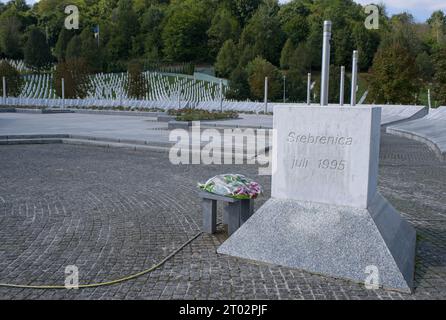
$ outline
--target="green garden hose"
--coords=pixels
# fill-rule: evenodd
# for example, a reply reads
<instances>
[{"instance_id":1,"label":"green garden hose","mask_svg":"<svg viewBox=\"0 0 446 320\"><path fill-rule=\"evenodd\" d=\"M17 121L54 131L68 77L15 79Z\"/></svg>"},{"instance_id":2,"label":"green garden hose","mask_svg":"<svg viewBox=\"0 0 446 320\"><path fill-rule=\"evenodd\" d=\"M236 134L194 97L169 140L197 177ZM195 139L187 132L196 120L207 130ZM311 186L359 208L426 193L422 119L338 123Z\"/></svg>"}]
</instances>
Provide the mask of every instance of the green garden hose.
<instances>
[{"instance_id":1,"label":"green garden hose","mask_svg":"<svg viewBox=\"0 0 446 320\"><path fill-rule=\"evenodd\" d=\"M150 268L135 274L111 281L104 282L91 284L80 285L76 287L80 289L93 288L113 285L135 279L139 277L154 271L163 265L185 247L200 236L203 232L199 232L162 260L158 263L154 265ZM57 285L26 285L12 284L0 283L0 287L16 288L31 289L43 289L47 290L50 289L67 289L67 286Z\"/></svg>"}]
</instances>

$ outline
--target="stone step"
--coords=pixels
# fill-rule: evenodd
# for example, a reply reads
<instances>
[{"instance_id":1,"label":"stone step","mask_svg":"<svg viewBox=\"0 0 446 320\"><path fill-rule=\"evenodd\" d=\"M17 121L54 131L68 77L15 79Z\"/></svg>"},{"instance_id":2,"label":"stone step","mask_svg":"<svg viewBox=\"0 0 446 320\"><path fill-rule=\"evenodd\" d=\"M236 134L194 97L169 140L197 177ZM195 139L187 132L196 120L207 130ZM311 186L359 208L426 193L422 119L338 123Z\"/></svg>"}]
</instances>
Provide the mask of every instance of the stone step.
<instances>
[{"instance_id":1,"label":"stone step","mask_svg":"<svg viewBox=\"0 0 446 320\"><path fill-rule=\"evenodd\" d=\"M20 140L27 139L31 140L36 139L58 139L69 138L70 136L66 134L25 134L23 135L0 135L0 140Z\"/></svg>"},{"instance_id":2,"label":"stone step","mask_svg":"<svg viewBox=\"0 0 446 320\"><path fill-rule=\"evenodd\" d=\"M58 135L22 135L0 136L0 145L13 145L36 144L59 144L84 145L111 148L117 148L138 151L147 151L170 152L173 143L163 143L138 140L133 140L106 138L86 136L60 134ZM252 160L261 155L264 155L267 150L262 150L259 152L255 149L255 145L248 145L250 144L242 146L238 145L234 145L233 152L232 154L234 159L243 159L243 161ZM185 149L189 148L191 154L195 154L199 153L191 145L186 145L182 146L179 146ZM225 157L226 153L222 149L221 157ZM205 145L201 145L200 149Z\"/></svg>"},{"instance_id":3,"label":"stone step","mask_svg":"<svg viewBox=\"0 0 446 320\"><path fill-rule=\"evenodd\" d=\"M33 144L59 144L63 143L63 139L41 139L37 138L39 139L10 139L4 140L6 139L0 139L0 145L14 145Z\"/></svg>"}]
</instances>

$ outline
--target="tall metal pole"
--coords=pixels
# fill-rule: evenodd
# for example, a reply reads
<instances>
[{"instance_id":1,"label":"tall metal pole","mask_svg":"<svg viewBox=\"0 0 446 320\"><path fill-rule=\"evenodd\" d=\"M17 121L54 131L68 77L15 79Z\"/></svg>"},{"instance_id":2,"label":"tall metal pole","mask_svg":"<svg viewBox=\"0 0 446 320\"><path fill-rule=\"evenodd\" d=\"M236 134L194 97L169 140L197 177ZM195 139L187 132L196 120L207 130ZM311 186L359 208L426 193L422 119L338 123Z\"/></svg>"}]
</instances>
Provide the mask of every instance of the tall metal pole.
<instances>
[{"instance_id":1,"label":"tall metal pole","mask_svg":"<svg viewBox=\"0 0 446 320\"><path fill-rule=\"evenodd\" d=\"M328 106L329 79L330 57L330 51L331 47L330 45L332 25L332 21L324 21L323 47L322 62L321 88L321 106Z\"/></svg>"},{"instance_id":2,"label":"tall metal pole","mask_svg":"<svg viewBox=\"0 0 446 320\"><path fill-rule=\"evenodd\" d=\"M345 82L345 68L343 65L341 68L341 72L340 89L340 106L344 106L344 100Z\"/></svg>"},{"instance_id":3,"label":"tall metal pole","mask_svg":"<svg viewBox=\"0 0 446 320\"><path fill-rule=\"evenodd\" d=\"M221 78L219 82L220 98L220 112L223 112L223 84Z\"/></svg>"},{"instance_id":4,"label":"tall metal pole","mask_svg":"<svg viewBox=\"0 0 446 320\"><path fill-rule=\"evenodd\" d=\"M178 109L181 109L181 89L179 85L178 90Z\"/></svg>"},{"instance_id":5,"label":"tall metal pole","mask_svg":"<svg viewBox=\"0 0 446 320\"><path fill-rule=\"evenodd\" d=\"M6 78L4 75L2 79L3 85L3 102L6 106Z\"/></svg>"},{"instance_id":6,"label":"tall metal pole","mask_svg":"<svg viewBox=\"0 0 446 320\"><path fill-rule=\"evenodd\" d=\"M430 110L432 108L431 101L431 92L429 87L428 92L428 106Z\"/></svg>"},{"instance_id":7,"label":"tall metal pole","mask_svg":"<svg viewBox=\"0 0 446 320\"><path fill-rule=\"evenodd\" d=\"M264 99L265 109L264 111L266 115L268 111L268 77L265 77L265 89L264 87L265 92Z\"/></svg>"},{"instance_id":8,"label":"tall metal pole","mask_svg":"<svg viewBox=\"0 0 446 320\"><path fill-rule=\"evenodd\" d=\"M64 78L61 79L62 91L62 107L64 110L65 106L65 87Z\"/></svg>"},{"instance_id":9,"label":"tall metal pole","mask_svg":"<svg viewBox=\"0 0 446 320\"><path fill-rule=\"evenodd\" d=\"M307 105L311 105L311 73L308 73L307 78Z\"/></svg>"},{"instance_id":10,"label":"tall metal pole","mask_svg":"<svg viewBox=\"0 0 446 320\"><path fill-rule=\"evenodd\" d=\"M283 79L283 102L286 103L286 77L284 74Z\"/></svg>"},{"instance_id":11,"label":"tall metal pole","mask_svg":"<svg viewBox=\"0 0 446 320\"><path fill-rule=\"evenodd\" d=\"M356 106L356 96L357 86L358 66L358 51L356 50L354 51L353 52L352 72L352 76L351 95L351 106Z\"/></svg>"}]
</instances>

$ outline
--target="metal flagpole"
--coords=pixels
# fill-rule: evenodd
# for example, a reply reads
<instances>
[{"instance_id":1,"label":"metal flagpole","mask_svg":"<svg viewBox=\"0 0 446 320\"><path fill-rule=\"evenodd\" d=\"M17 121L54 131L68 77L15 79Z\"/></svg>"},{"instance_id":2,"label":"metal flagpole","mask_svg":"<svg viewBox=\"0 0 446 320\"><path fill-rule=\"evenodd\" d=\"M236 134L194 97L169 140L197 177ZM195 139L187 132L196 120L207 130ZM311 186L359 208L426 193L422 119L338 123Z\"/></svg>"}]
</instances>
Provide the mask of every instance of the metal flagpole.
<instances>
[{"instance_id":1,"label":"metal flagpole","mask_svg":"<svg viewBox=\"0 0 446 320\"><path fill-rule=\"evenodd\" d=\"M64 78L61 79L62 91L62 108L65 109L65 87Z\"/></svg>"},{"instance_id":2,"label":"metal flagpole","mask_svg":"<svg viewBox=\"0 0 446 320\"><path fill-rule=\"evenodd\" d=\"M179 85L178 90L178 109L181 109L181 88Z\"/></svg>"},{"instance_id":3,"label":"metal flagpole","mask_svg":"<svg viewBox=\"0 0 446 320\"><path fill-rule=\"evenodd\" d=\"M265 109L264 111L266 115L268 111L268 77L265 77L265 92L264 99Z\"/></svg>"},{"instance_id":4,"label":"metal flagpole","mask_svg":"<svg viewBox=\"0 0 446 320\"><path fill-rule=\"evenodd\" d=\"M431 101L431 91L429 87L428 92L428 106L430 110L432 108Z\"/></svg>"},{"instance_id":5,"label":"metal flagpole","mask_svg":"<svg viewBox=\"0 0 446 320\"><path fill-rule=\"evenodd\" d=\"M340 106L344 106L344 100L345 82L345 68L343 65L341 68L341 72L340 89Z\"/></svg>"},{"instance_id":6,"label":"metal flagpole","mask_svg":"<svg viewBox=\"0 0 446 320\"><path fill-rule=\"evenodd\" d=\"M321 106L327 106L328 104L329 77L330 59L330 45L332 25L332 21L324 21L323 47L322 62L321 90Z\"/></svg>"},{"instance_id":7,"label":"metal flagpole","mask_svg":"<svg viewBox=\"0 0 446 320\"><path fill-rule=\"evenodd\" d=\"M3 104L7 105L6 104L6 78L4 75L2 79L3 85Z\"/></svg>"},{"instance_id":8,"label":"metal flagpole","mask_svg":"<svg viewBox=\"0 0 446 320\"><path fill-rule=\"evenodd\" d=\"M356 106L356 97L357 85L358 65L358 51L356 50L354 51L353 52L352 72L352 76L351 95L351 106Z\"/></svg>"},{"instance_id":9,"label":"metal flagpole","mask_svg":"<svg viewBox=\"0 0 446 320\"><path fill-rule=\"evenodd\" d=\"M307 78L307 105L311 105L311 73L308 73Z\"/></svg>"},{"instance_id":10,"label":"metal flagpole","mask_svg":"<svg viewBox=\"0 0 446 320\"><path fill-rule=\"evenodd\" d=\"M223 83L221 79L220 79L219 83L220 97L220 112L223 112Z\"/></svg>"},{"instance_id":11,"label":"metal flagpole","mask_svg":"<svg viewBox=\"0 0 446 320\"><path fill-rule=\"evenodd\" d=\"M283 79L283 102L286 103L286 77L284 74Z\"/></svg>"}]
</instances>

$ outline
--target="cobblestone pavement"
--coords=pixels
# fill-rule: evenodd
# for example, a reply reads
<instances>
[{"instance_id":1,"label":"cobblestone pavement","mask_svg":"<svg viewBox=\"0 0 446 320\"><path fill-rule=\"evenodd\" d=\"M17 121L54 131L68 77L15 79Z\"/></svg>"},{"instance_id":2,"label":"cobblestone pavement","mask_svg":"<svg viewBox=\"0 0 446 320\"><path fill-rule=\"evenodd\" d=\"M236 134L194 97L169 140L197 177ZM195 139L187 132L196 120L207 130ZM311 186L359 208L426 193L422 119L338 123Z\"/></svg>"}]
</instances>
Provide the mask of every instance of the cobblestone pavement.
<instances>
[{"instance_id":1,"label":"cobblestone pavement","mask_svg":"<svg viewBox=\"0 0 446 320\"><path fill-rule=\"evenodd\" d=\"M239 172L257 178L266 188L266 195L255 204L258 208L270 195L270 182L268 177L256 177L257 166L173 166L168 162L166 154L137 152L68 145L30 145L26 146L1 146L0 151L0 282L20 284L64 284L66 265L75 265L79 268L81 285L116 279L151 267L199 231L200 218L200 204L196 196L196 183L216 174L228 172ZM413 295L381 290L367 290L361 285L342 280L315 275L302 271L255 263L219 255L215 251L225 238L223 230L216 235L202 235L156 271L127 282L111 286L77 290L40 290L0 288L0 299L290 299L446 299L446 163L439 162L428 148L419 143L383 134L380 174L380 190L418 230L418 241L416 272L416 289Z\"/></svg>"}]
</instances>

